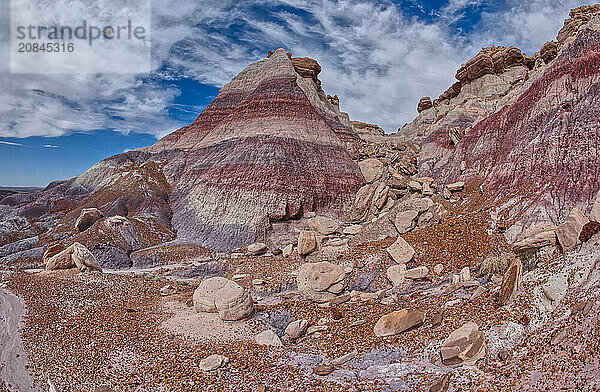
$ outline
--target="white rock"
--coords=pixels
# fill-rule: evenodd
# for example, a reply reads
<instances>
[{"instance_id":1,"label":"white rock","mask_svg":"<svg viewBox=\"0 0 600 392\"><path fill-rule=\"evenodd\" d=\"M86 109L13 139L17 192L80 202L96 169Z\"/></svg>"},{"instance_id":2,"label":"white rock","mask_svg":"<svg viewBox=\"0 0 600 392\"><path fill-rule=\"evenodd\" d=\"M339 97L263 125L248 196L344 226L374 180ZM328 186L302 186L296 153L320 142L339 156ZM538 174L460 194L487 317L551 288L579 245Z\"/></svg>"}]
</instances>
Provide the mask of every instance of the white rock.
<instances>
[{"instance_id":1,"label":"white rock","mask_svg":"<svg viewBox=\"0 0 600 392\"><path fill-rule=\"evenodd\" d=\"M391 258L399 264L405 264L413 258L415 253L414 249L401 237L398 238L391 246L386 249Z\"/></svg>"},{"instance_id":2,"label":"white rock","mask_svg":"<svg viewBox=\"0 0 600 392\"><path fill-rule=\"evenodd\" d=\"M200 361L199 368L203 371L207 372L216 370L216 369L220 368L229 362L229 359L226 357L218 354L214 354L207 357Z\"/></svg>"},{"instance_id":3,"label":"white rock","mask_svg":"<svg viewBox=\"0 0 600 392\"><path fill-rule=\"evenodd\" d=\"M403 284L405 280L405 276L406 268L405 264L401 264L397 265L394 265L388 268L386 274L387 278L393 285L395 287Z\"/></svg>"},{"instance_id":4,"label":"white rock","mask_svg":"<svg viewBox=\"0 0 600 392\"><path fill-rule=\"evenodd\" d=\"M404 277L408 279L422 279L426 277L428 273L429 272L427 267L425 266L420 266L415 268L408 270L404 273Z\"/></svg>"},{"instance_id":5,"label":"white rock","mask_svg":"<svg viewBox=\"0 0 600 392\"><path fill-rule=\"evenodd\" d=\"M299 320L296 320L292 322L286 327L285 332L286 336L293 340L297 339L303 336L305 332L308 327L308 321L303 319Z\"/></svg>"},{"instance_id":6,"label":"white rock","mask_svg":"<svg viewBox=\"0 0 600 392\"><path fill-rule=\"evenodd\" d=\"M278 347L284 346L283 345L280 339L274 331L270 330L267 330L260 333L255 337L257 344L262 345Z\"/></svg>"},{"instance_id":7,"label":"white rock","mask_svg":"<svg viewBox=\"0 0 600 392\"><path fill-rule=\"evenodd\" d=\"M344 228L343 230L343 234L350 235L355 235L361 232L363 227L361 226L363 225L356 224L355 225L351 225Z\"/></svg>"},{"instance_id":8,"label":"white rock","mask_svg":"<svg viewBox=\"0 0 600 392\"><path fill-rule=\"evenodd\" d=\"M267 245L263 243L259 242L258 242L248 246L248 252L253 255L259 255L265 253L268 249Z\"/></svg>"}]
</instances>

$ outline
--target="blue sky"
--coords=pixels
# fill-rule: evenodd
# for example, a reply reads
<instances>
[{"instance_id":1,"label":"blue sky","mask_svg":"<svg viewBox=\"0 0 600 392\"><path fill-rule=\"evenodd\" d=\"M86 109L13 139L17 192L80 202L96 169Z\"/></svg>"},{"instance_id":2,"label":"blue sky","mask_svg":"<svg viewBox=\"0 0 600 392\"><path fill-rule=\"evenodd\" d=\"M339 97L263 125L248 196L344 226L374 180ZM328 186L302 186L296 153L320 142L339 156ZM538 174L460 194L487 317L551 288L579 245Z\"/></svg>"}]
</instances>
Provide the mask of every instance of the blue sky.
<instances>
[{"instance_id":1,"label":"blue sky","mask_svg":"<svg viewBox=\"0 0 600 392\"><path fill-rule=\"evenodd\" d=\"M570 8L590 2L549 0L511 1L465 0L431 1L333 1L293 0L199 1L163 0L152 2L152 72L138 75L124 74L19 75L9 73L6 56L0 57L0 150L0 186L44 186L51 181L75 176L103 158L131 149L149 145L170 132L192 121L216 95L220 87L250 63L265 57L268 50L284 47L295 55L317 58L323 68L321 78L325 92L339 95L342 110L347 111L352 119L379 124L390 133L416 117L416 104L421 96L437 96L453 82L456 69L485 45L515 45L532 55L544 42L555 38ZM0 1L0 51L8 53L9 21L8 0ZM55 0L52 4L70 9L69 3L84 0Z\"/></svg>"}]
</instances>

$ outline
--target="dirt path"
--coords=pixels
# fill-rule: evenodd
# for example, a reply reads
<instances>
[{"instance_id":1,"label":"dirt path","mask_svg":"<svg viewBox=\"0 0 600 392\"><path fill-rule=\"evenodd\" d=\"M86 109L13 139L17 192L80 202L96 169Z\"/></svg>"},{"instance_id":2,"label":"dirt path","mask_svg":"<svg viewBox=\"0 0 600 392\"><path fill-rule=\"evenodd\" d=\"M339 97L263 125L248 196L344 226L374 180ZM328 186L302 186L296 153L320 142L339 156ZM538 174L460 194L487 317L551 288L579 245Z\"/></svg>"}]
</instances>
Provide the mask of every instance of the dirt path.
<instances>
[{"instance_id":1,"label":"dirt path","mask_svg":"<svg viewBox=\"0 0 600 392\"><path fill-rule=\"evenodd\" d=\"M24 311L24 305L21 299L5 289L0 288L0 386L3 382L5 387L10 392L33 392L38 390L32 387L32 378L25 367L27 358L21 344L21 338L19 330L21 323L21 318Z\"/></svg>"}]
</instances>

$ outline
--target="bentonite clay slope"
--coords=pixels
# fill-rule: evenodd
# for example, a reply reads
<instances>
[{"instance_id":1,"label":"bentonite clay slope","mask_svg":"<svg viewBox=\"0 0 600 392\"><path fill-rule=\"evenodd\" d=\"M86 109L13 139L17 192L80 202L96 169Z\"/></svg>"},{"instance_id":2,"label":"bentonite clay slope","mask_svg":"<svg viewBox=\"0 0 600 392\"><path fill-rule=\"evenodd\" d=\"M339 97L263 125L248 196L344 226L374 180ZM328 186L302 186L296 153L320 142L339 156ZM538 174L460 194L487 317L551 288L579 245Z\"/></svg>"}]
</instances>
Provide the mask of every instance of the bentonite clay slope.
<instances>
[{"instance_id":1,"label":"bentonite clay slope","mask_svg":"<svg viewBox=\"0 0 600 392\"><path fill-rule=\"evenodd\" d=\"M251 242L267 233L272 222L301 217L304 212L317 211L340 215L352 200L356 191L364 180L350 154L356 147L357 137L341 115L328 101L311 73L303 76L296 71L289 55L281 48L265 59L250 65L222 89L216 98L191 125L169 135L146 151L153 153L169 155L169 151L175 151L176 160L167 164L167 176L175 183L170 202L173 213L172 223L180 239L190 240L215 249L231 249ZM183 156L176 151L185 151Z\"/></svg>"},{"instance_id":2,"label":"bentonite clay slope","mask_svg":"<svg viewBox=\"0 0 600 392\"><path fill-rule=\"evenodd\" d=\"M465 135L453 140L448 128L437 130L426 139L420 158L422 162L429 162L428 171L433 163L433 174L443 184L458 180L482 179L484 188L491 191L499 199L507 195L511 201L503 205L501 217L511 223L521 220L508 234L513 237L524 228L538 222L560 223L575 206L587 212L600 186L600 25L597 17L581 27L575 35L567 40L557 56L538 77L529 81L523 93L511 104L503 107L471 128L464 129Z\"/></svg>"},{"instance_id":3,"label":"bentonite clay slope","mask_svg":"<svg viewBox=\"0 0 600 392\"><path fill-rule=\"evenodd\" d=\"M295 59L280 48L265 59L250 65L222 89L216 98L192 124L174 132L150 147L107 158L76 178L51 184L45 190L26 195L13 195L0 201L0 246L31 237L26 244L18 243L0 251L0 258L9 255L12 263L12 253L26 251L29 259L39 259L47 243L61 239L65 246L76 239L89 247L104 266L103 259L117 253L125 265L130 264L128 253L176 239L181 243L200 245L218 250L229 250L251 243L266 235L272 223L302 217L305 212L312 211L341 217L352 203L356 191L364 181L358 166L352 159L358 152L359 141L346 114L328 100L317 77L320 67L314 59ZM104 217L83 233L74 230L74 224L83 208L98 208ZM115 230L127 233L127 246L119 246L123 238L109 234Z\"/></svg>"}]
</instances>

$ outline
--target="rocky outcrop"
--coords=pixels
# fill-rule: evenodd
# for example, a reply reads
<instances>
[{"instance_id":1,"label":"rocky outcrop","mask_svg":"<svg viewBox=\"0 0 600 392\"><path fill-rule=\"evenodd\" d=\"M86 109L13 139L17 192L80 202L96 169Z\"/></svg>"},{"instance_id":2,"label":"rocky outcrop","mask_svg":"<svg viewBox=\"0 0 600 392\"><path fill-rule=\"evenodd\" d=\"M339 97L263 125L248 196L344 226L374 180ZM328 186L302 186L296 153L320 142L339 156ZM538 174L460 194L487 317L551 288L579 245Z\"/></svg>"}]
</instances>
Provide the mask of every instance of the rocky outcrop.
<instances>
[{"instance_id":1,"label":"rocky outcrop","mask_svg":"<svg viewBox=\"0 0 600 392\"><path fill-rule=\"evenodd\" d=\"M417 108L417 112L420 113L425 110L429 109L430 108L434 106L430 97L422 97L419 102Z\"/></svg>"},{"instance_id":2,"label":"rocky outcrop","mask_svg":"<svg viewBox=\"0 0 600 392\"><path fill-rule=\"evenodd\" d=\"M579 29L596 15L600 14L600 4L595 4L597 5L583 6L571 10L569 14L569 18L565 20L563 28L559 31L557 39L563 45L567 39L574 36Z\"/></svg>"},{"instance_id":3,"label":"rocky outcrop","mask_svg":"<svg viewBox=\"0 0 600 392\"><path fill-rule=\"evenodd\" d=\"M557 43L553 41L549 41L544 44L540 50L540 56L544 62L545 63L547 64L551 62L557 56L559 47Z\"/></svg>"},{"instance_id":4,"label":"rocky outcrop","mask_svg":"<svg viewBox=\"0 0 600 392\"><path fill-rule=\"evenodd\" d=\"M234 282L225 278L219 277L212 277L201 282L194 292L193 299L194 309L198 312L218 313L221 319L231 321L240 320L250 315L254 309L253 302L249 294L245 289Z\"/></svg>"}]
</instances>

